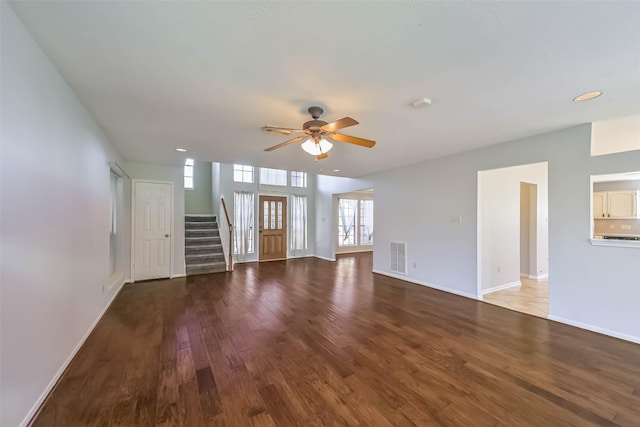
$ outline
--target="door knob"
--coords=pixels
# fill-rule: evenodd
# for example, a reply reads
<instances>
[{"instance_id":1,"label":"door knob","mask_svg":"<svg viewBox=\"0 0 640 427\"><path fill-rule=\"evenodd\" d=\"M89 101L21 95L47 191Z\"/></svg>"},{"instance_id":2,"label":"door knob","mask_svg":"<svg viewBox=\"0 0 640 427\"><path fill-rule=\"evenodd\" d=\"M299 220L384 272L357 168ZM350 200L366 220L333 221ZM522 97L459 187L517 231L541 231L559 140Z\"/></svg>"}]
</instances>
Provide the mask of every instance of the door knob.
<instances>
[{"instance_id":1,"label":"door knob","mask_svg":"<svg viewBox=\"0 0 640 427\"><path fill-rule=\"evenodd\" d=\"M169 234L165 234L164 237L168 238L169 236Z\"/></svg>"}]
</instances>

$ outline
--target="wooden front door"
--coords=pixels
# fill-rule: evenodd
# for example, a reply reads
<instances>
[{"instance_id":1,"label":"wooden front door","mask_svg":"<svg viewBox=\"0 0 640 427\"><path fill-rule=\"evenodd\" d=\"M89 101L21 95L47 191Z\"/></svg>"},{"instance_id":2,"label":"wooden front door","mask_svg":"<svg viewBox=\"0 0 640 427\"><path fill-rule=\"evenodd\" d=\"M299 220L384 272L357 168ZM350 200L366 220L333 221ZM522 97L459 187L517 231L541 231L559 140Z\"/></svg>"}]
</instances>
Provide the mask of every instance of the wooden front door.
<instances>
[{"instance_id":1,"label":"wooden front door","mask_svg":"<svg viewBox=\"0 0 640 427\"><path fill-rule=\"evenodd\" d=\"M287 241L286 231L287 227L287 197L265 196L259 196L260 209L259 216L259 261L277 260L286 259L287 247L286 243Z\"/></svg>"}]
</instances>

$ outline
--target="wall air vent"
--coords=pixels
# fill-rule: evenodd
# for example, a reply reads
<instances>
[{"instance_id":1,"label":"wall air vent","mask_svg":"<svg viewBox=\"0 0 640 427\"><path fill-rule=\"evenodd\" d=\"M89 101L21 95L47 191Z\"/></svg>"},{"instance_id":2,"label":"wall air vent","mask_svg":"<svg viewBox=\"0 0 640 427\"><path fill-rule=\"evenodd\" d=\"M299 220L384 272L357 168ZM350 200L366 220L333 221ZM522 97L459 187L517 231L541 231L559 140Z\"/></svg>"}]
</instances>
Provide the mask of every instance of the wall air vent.
<instances>
[{"instance_id":1,"label":"wall air vent","mask_svg":"<svg viewBox=\"0 0 640 427\"><path fill-rule=\"evenodd\" d=\"M407 274L407 265L406 246L406 242L390 242L390 271L396 273Z\"/></svg>"}]
</instances>

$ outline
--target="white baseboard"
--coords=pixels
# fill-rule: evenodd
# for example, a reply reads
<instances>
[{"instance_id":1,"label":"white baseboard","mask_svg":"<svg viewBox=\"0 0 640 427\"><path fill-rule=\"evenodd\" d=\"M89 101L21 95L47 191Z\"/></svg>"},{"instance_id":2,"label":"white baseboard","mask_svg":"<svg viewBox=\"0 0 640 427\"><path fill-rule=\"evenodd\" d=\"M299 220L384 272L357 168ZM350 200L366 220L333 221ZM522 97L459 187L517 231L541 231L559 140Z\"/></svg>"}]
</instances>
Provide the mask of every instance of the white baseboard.
<instances>
[{"instance_id":1,"label":"white baseboard","mask_svg":"<svg viewBox=\"0 0 640 427\"><path fill-rule=\"evenodd\" d=\"M175 275L171 275L170 278L171 279L177 278L186 277L186 274L173 274Z\"/></svg>"},{"instance_id":2,"label":"white baseboard","mask_svg":"<svg viewBox=\"0 0 640 427\"><path fill-rule=\"evenodd\" d=\"M548 315L548 319L554 321L590 331L610 336L616 338L640 344L640 337L635 336L621 333L603 328L575 321L552 315Z\"/></svg>"},{"instance_id":3,"label":"white baseboard","mask_svg":"<svg viewBox=\"0 0 640 427\"><path fill-rule=\"evenodd\" d=\"M110 292L116 285L124 283L124 274L120 273L110 278L108 288Z\"/></svg>"},{"instance_id":4,"label":"white baseboard","mask_svg":"<svg viewBox=\"0 0 640 427\"><path fill-rule=\"evenodd\" d=\"M328 261L334 262L337 260L334 258L329 258L318 255L313 255L313 257Z\"/></svg>"},{"instance_id":5,"label":"white baseboard","mask_svg":"<svg viewBox=\"0 0 640 427\"><path fill-rule=\"evenodd\" d=\"M531 275L526 273L522 273L521 272L520 277L523 277L534 280L539 280L548 278L548 274L535 275Z\"/></svg>"},{"instance_id":6,"label":"white baseboard","mask_svg":"<svg viewBox=\"0 0 640 427\"><path fill-rule=\"evenodd\" d=\"M398 279L404 281L439 290L469 298L476 300L479 298L476 295L437 285L426 282L406 276L375 269L373 269L372 272L378 274Z\"/></svg>"},{"instance_id":7,"label":"white baseboard","mask_svg":"<svg viewBox=\"0 0 640 427\"><path fill-rule=\"evenodd\" d=\"M21 427L27 427L31 422L33 418L37 413L41 406L52 391L78 352L104 315L122 289L123 285L128 282L123 280L118 288L92 324L60 368L34 404L23 420L19 425Z\"/></svg>"},{"instance_id":8,"label":"white baseboard","mask_svg":"<svg viewBox=\"0 0 640 427\"><path fill-rule=\"evenodd\" d=\"M347 254L356 253L373 252L373 250L372 248L369 248L365 249L358 249L352 250L344 249L341 251L336 251L336 255Z\"/></svg>"},{"instance_id":9,"label":"white baseboard","mask_svg":"<svg viewBox=\"0 0 640 427\"><path fill-rule=\"evenodd\" d=\"M521 286L521 281L515 281L513 282L512 282L497 286L484 290L481 291L482 295L484 295L495 292L507 289L514 287L518 287Z\"/></svg>"}]
</instances>

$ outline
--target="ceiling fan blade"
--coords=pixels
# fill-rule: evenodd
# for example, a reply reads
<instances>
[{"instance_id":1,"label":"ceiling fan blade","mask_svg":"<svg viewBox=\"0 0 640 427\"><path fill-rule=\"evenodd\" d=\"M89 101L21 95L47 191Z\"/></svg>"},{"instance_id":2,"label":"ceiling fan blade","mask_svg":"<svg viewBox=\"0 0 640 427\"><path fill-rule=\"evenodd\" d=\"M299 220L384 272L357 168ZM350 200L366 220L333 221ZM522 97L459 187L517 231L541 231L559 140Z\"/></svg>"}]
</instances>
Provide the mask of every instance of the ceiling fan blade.
<instances>
[{"instance_id":1,"label":"ceiling fan blade","mask_svg":"<svg viewBox=\"0 0 640 427\"><path fill-rule=\"evenodd\" d=\"M304 132L304 130L300 129L285 128L266 125L261 128L262 131L269 133L273 133L283 135L288 135L295 132Z\"/></svg>"},{"instance_id":2,"label":"ceiling fan blade","mask_svg":"<svg viewBox=\"0 0 640 427\"><path fill-rule=\"evenodd\" d=\"M343 118L338 120L327 124L321 127L321 129L328 132L332 132L341 129L351 126L359 124L359 122L352 118L348 117Z\"/></svg>"},{"instance_id":3,"label":"ceiling fan blade","mask_svg":"<svg viewBox=\"0 0 640 427\"><path fill-rule=\"evenodd\" d=\"M296 137L284 142L268 148L263 151L272 151L274 150L290 144L303 141L309 138L309 136L305 135L301 136Z\"/></svg>"},{"instance_id":4,"label":"ceiling fan blade","mask_svg":"<svg viewBox=\"0 0 640 427\"><path fill-rule=\"evenodd\" d=\"M337 133L333 133L327 136L332 139L338 141L349 143L369 148L375 147L376 141L361 138L342 134Z\"/></svg>"},{"instance_id":5,"label":"ceiling fan blade","mask_svg":"<svg viewBox=\"0 0 640 427\"><path fill-rule=\"evenodd\" d=\"M315 155L315 159L316 161L321 160L327 158L328 158L328 154L326 153L322 153L320 154L316 156Z\"/></svg>"}]
</instances>

